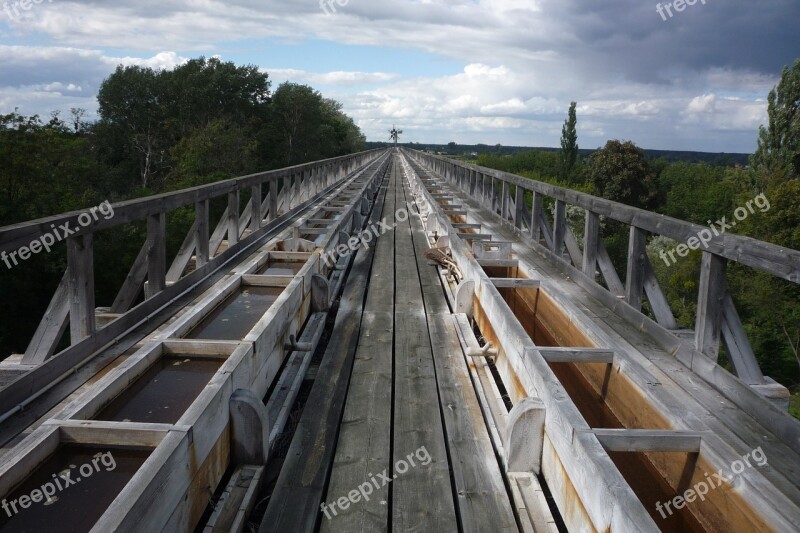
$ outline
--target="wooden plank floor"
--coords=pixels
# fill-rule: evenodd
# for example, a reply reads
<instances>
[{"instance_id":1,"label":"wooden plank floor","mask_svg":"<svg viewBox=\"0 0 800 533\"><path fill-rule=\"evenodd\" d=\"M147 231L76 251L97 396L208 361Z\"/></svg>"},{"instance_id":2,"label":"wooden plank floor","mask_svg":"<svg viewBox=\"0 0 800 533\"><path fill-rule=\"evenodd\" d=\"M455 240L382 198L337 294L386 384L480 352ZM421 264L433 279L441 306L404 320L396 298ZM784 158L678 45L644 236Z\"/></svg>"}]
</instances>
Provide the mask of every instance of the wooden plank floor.
<instances>
[{"instance_id":1,"label":"wooden plank floor","mask_svg":"<svg viewBox=\"0 0 800 533\"><path fill-rule=\"evenodd\" d=\"M309 402L306 406L260 530L344 532L363 531L518 531L515 516L470 377L456 330L435 269L422 255L428 244L418 217L395 217L396 210L412 201L399 162L394 162L381 211L386 224L397 228L382 235L372 246L371 272L347 280L346 296L356 283L367 289L363 307L352 306L345 321L340 314L322 365ZM339 414L325 404L338 404L340 391L325 381L333 378L339 386L347 382L346 398ZM353 344L354 356L350 360L343 355Z\"/></svg>"}]
</instances>

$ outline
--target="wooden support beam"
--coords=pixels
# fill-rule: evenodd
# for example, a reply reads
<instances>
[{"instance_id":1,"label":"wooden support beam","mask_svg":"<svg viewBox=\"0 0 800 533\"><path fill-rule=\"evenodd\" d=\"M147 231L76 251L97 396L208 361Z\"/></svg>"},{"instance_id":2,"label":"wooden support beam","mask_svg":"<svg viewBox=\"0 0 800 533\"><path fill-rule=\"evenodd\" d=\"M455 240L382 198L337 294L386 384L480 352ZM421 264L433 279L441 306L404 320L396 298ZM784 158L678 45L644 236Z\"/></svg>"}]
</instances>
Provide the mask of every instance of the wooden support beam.
<instances>
[{"instance_id":1,"label":"wooden support beam","mask_svg":"<svg viewBox=\"0 0 800 533\"><path fill-rule=\"evenodd\" d=\"M94 334L96 330L95 319L95 306L93 243L93 233L69 237L67 241L67 256L68 262L67 275L68 279L70 335L71 345L77 344L84 339Z\"/></svg>"},{"instance_id":2,"label":"wooden support beam","mask_svg":"<svg viewBox=\"0 0 800 533\"><path fill-rule=\"evenodd\" d=\"M630 233L627 265L626 288L626 302L637 310L641 310L644 287L646 251L646 231L635 226L631 226Z\"/></svg>"},{"instance_id":3,"label":"wooden support beam","mask_svg":"<svg viewBox=\"0 0 800 533\"><path fill-rule=\"evenodd\" d=\"M700 277L695 334L695 348L716 362L718 358L723 313L722 312L726 288L725 280L727 260L709 252L703 252Z\"/></svg>"},{"instance_id":4,"label":"wooden support beam","mask_svg":"<svg viewBox=\"0 0 800 533\"><path fill-rule=\"evenodd\" d=\"M537 243L540 241L541 235L541 219L543 215L543 198L541 194L534 191L533 196L531 216L530 234L532 239Z\"/></svg>"},{"instance_id":5,"label":"wooden support beam","mask_svg":"<svg viewBox=\"0 0 800 533\"><path fill-rule=\"evenodd\" d=\"M600 226L600 220L599 215L591 211L586 210L583 253L583 260L582 269L583 273L591 279L595 280L597 261Z\"/></svg>"},{"instance_id":6,"label":"wooden support beam","mask_svg":"<svg viewBox=\"0 0 800 533\"><path fill-rule=\"evenodd\" d=\"M481 224L458 223L454 223L450 225L452 225L454 229L468 229L481 230L482 226Z\"/></svg>"},{"instance_id":7,"label":"wooden support beam","mask_svg":"<svg viewBox=\"0 0 800 533\"><path fill-rule=\"evenodd\" d=\"M149 245L147 268L147 299L162 291L166 288L166 215L162 212L147 217L147 238Z\"/></svg>"},{"instance_id":8,"label":"wooden support beam","mask_svg":"<svg viewBox=\"0 0 800 533\"><path fill-rule=\"evenodd\" d=\"M278 184L278 178L274 178L269 181L269 195L268 199L269 201L268 220L274 220L278 215Z\"/></svg>"},{"instance_id":9,"label":"wooden support beam","mask_svg":"<svg viewBox=\"0 0 800 533\"><path fill-rule=\"evenodd\" d=\"M620 297L624 297L625 293L625 288L616 271L609 254L601 238L598 242L598 250L597 263L604 280L610 292L615 296Z\"/></svg>"},{"instance_id":10,"label":"wooden support beam","mask_svg":"<svg viewBox=\"0 0 800 533\"><path fill-rule=\"evenodd\" d=\"M496 267L515 268L519 268L519 261L516 259L508 259L486 258L476 258L477 263L482 267Z\"/></svg>"},{"instance_id":11,"label":"wooden support beam","mask_svg":"<svg viewBox=\"0 0 800 533\"><path fill-rule=\"evenodd\" d=\"M766 381L748 339L747 334L737 312L733 299L726 291L723 303L722 337L729 357L738 377L745 383L749 385L764 385Z\"/></svg>"},{"instance_id":12,"label":"wooden support beam","mask_svg":"<svg viewBox=\"0 0 800 533\"><path fill-rule=\"evenodd\" d=\"M560 257L563 251L566 232L567 228L566 221L566 202L557 199L555 207L554 224L553 241L551 249L553 253Z\"/></svg>"},{"instance_id":13,"label":"wooden support beam","mask_svg":"<svg viewBox=\"0 0 800 533\"><path fill-rule=\"evenodd\" d=\"M677 323L673 314L670 308L669 303L661 288L652 265L646 254L643 262L644 270L644 289L654 315L658 323L665 328L672 330L677 329Z\"/></svg>"},{"instance_id":14,"label":"wooden support beam","mask_svg":"<svg viewBox=\"0 0 800 533\"><path fill-rule=\"evenodd\" d=\"M251 196L250 200L251 212L250 228L252 232L255 232L261 228L263 223L262 218L259 214L261 213L261 195L262 193L261 184L258 184L251 186Z\"/></svg>"},{"instance_id":15,"label":"wooden support beam","mask_svg":"<svg viewBox=\"0 0 800 533\"><path fill-rule=\"evenodd\" d=\"M195 215L198 223L196 229L197 230L196 239L197 246L196 251L196 268L200 268L209 262L209 232L210 228L209 217L209 200L203 200L195 204Z\"/></svg>"},{"instance_id":16,"label":"wooden support beam","mask_svg":"<svg viewBox=\"0 0 800 533\"><path fill-rule=\"evenodd\" d=\"M590 431L595 435L606 450L610 452L664 452L687 453L699 453L703 436L700 432L688 431L638 429L594 429Z\"/></svg>"},{"instance_id":17,"label":"wooden support beam","mask_svg":"<svg viewBox=\"0 0 800 533\"><path fill-rule=\"evenodd\" d=\"M183 274L194 253L197 246L197 230L199 221L196 217L194 223L189 230L181 246L166 275L166 282L176 282Z\"/></svg>"},{"instance_id":18,"label":"wooden support beam","mask_svg":"<svg viewBox=\"0 0 800 533\"><path fill-rule=\"evenodd\" d=\"M614 358L614 351L605 349L583 348L540 348L539 351L544 359L549 363L596 363L613 364Z\"/></svg>"},{"instance_id":19,"label":"wooden support beam","mask_svg":"<svg viewBox=\"0 0 800 533\"><path fill-rule=\"evenodd\" d=\"M523 225L525 209L525 200L524 202L525 189L518 185L516 188L515 199L514 225L518 229L522 229Z\"/></svg>"},{"instance_id":20,"label":"wooden support beam","mask_svg":"<svg viewBox=\"0 0 800 533\"><path fill-rule=\"evenodd\" d=\"M147 276L148 258L150 247L150 243L147 239L142 247L129 272L110 309L111 313L125 313L132 307L141 290Z\"/></svg>"},{"instance_id":21,"label":"wooden support beam","mask_svg":"<svg viewBox=\"0 0 800 533\"><path fill-rule=\"evenodd\" d=\"M496 288L539 288L541 284L540 280L517 278L490 278L490 280Z\"/></svg>"},{"instance_id":22,"label":"wooden support beam","mask_svg":"<svg viewBox=\"0 0 800 533\"><path fill-rule=\"evenodd\" d=\"M501 213L501 218L503 222L507 222L509 220L510 202L510 190L511 184L505 181L503 181L501 185L501 197L500 201Z\"/></svg>"},{"instance_id":23,"label":"wooden support beam","mask_svg":"<svg viewBox=\"0 0 800 533\"><path fill-rule=\"evenodd\" d=\"M459 232L457 235L463 240L472 241L492 241L493 235L489 234L467 233L463 233Z\"/></svg>"},{"instance_id":24,"label":"wooden support beam","mask_svg":"<svg viewBox=\"0 0 800 533\"><path fill-rule=\"evenodd\" d=\"M228 224L227 237L229 246L233 246L239 242L239 218L240 214L239 209L239 190L228 193Z\"/></svg>"},{"instance_id":25,"label":"wooden support beam","mask_svg":"<svg viewBox=\"0 0 800 533\"><path fill-rule=\"evenodd\" d=\"M43 362L49 357L54 354L60 340L67 326L70 309L70 305L68 285L68 276L65 272L54 294L36 331L29 344L21 361L22 364L39 364Z\"/></svg>"}]
</instances>

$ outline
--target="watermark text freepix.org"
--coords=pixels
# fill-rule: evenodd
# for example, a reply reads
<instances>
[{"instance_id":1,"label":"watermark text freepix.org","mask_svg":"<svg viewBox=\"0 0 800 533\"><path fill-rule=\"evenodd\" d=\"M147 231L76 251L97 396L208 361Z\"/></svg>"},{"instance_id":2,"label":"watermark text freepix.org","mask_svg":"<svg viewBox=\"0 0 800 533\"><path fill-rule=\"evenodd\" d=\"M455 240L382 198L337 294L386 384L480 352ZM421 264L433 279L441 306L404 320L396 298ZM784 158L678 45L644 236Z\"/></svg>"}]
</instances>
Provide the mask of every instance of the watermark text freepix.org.
<instances>
[{"instance_id":1,"label":"watermark text freepix.org","mask_svg":"<svg viewBox=\"0 0 800 533\"><path fill-rule=\"evenodd\" d=\"M393 230L397 226L397 222L404 222L408 220L410 214L421 214L415 203L408 202L405 207L397 210L395 214L395 223L391 225L388 224L385 218L369 226L358 234L351 237L347 243L341 243L330 251L323 254L322 258L327 267L331 267L336 264L339 258L348 256L357 250L359 246L363 246L366 250L372 242L389 231Z\"/></svg>"},{"instance_id":2,"label":"watermark text freepix.org","mask_svg":"<svg viewBox=\"0 0 800 533\"><path fill-rule=\"evenodd\" d=\"M423 467L431 464L432 458L424 445L414 452L410 453L405 459L401 459L396 462L394 466L395 475L389 477L387 470L374 476L370 472L369 480L364 482L356 489L350 491L347 496L343 496L329 504L324 502L320 506L321 510L329 520L338 515L338 512L343 512L347 510L351 504L355 504L362 500L369 501L374 491L386 486L394 480L400 475L405 474L410 468L419 466L414 461L415 457ZM339 510L335 509L338 505Z\"/></svg>"},{"instance_id":3,"label":"watermark text freepix.org","mask_svg":"<svg viewBox=\"0 0 800 533\"><path fill-rule=\"evenodd\" d=\"M700 481L691 488L686 490L682 495L678 495L666 502L656 502L656 509L665 520L668 515L673 515L673 507L678 510L683 509L686 504L694 502L698 497L703 502L710 489L718 488L725 483L730 483L734 480L734 476L740 475L746 468L761 467L767 465L767 457L760 446L744 455L741 459L735 461L729 466L730 475L726 474L723 468L710 475L706 472L704 480Z\"/></svg>"},{"instance_id":4,"label":"watermark text freepix.org","mask_svg":"<svg viewBox=\"0 0 800 533\"><path fill-rule=\"evenodd\" d=\"M751 214L755 214L754 206L758 208L762 214L770 210L771 204L763 192L753 199L747 202L745 207L738 207L734 212L734 216L736 220L727 221L727 217L723 217L714 224L708 221L710 225L709 229L703 229L698 232L696 237L689 238L686 243L682 243L670 250L660 250L659 255L666 265L670 266L676 262L675 254L681 257L687 257L690 250L696 250L702 247L707 249L708 245L714 237L718 236L733 228L737 225L737 221L743 221Z\"/></svg>"},{"instance_id":5,"label":"watermark text freepix.org","mask_svg":"<svg viewBox=\"0 0 800 533\"><path fill-rule=\"evenodd\" d=\"M40 488L34 489L29 493L12 500L3 499L0 505L10 519L22 510L30 507L32 503L44 502L44 505L50 505L58 500L57 492L61 492L100 471L102 465L107 473L116 469L116 462L111 452L108 452L95 454L91 462L83 464L79 467L74 466L52 475L52 481L42 484ZM72 477L75 470L81 476Z\"/></svg>"},{"instance_id":6,"label":"watermark text freepix.org","mask_svg":"<svg viewBox=\"0 0 800 533\"><path fill-rule=\"evenodd\" d=\"M664 3L658 3L656 7L657 13L661 16L663 21L666 21L674 16L673 9L677 12L683 12L687 6L694 6L699 2L704 5L706 4L707 0L673 0L675 1Z\"/></svg>"},{"instance_id":7,"label":"watermark text freepix.org","mask_svg":"<svg viewBox=\"0 0 800 533\"><path fill-rule=\"evenodd\" d=\"M22 15L21 11L26 12L31 10L33 6L43 3L45 0L14 0L13 2L5 1L3 5L3 11L8 15L11 20L18 20L22 19ZM53 0L47 0L50 4Z\"/></svg>"},{"instance_id":8,"label":"watermark text freepix.org","mask_svg":"<svg viewBox=\"0 0 800 533\"><path fill-rule=\"evenodd\" d=\"M320 0L320 7L323 12L327 15L335 14L337 11L335 5L342 7L348 6L349 0Z\"/></svg>"},{"instance_id":9,"label":"watermark text freepix.org","mask_svg":"<svg viewBox=\"0 0 800 533\"><path fill-rule=\"evenodd\" d=\"M99 220L100 214L107 220L114 217L114 210L109 201L105 201L98 206L93 207L79 215L77 220L80 227L74 228L67 222L59 226L51 223L51 231L42 235L29 244L7 254L5 251L0 252L0 258L9 270L19 264L18 260L28 260L32 255L37 254L44 250L49 253L55 244L79 232L82 227L86 227Z\"/></svg>"}]
</instances>

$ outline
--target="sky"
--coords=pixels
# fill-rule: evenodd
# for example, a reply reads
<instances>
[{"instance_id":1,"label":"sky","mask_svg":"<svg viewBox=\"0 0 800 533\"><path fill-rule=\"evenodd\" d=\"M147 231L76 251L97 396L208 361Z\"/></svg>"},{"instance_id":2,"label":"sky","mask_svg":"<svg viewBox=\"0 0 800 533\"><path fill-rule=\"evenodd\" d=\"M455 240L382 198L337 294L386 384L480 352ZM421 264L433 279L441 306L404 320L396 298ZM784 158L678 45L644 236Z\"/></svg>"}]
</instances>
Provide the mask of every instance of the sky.
<instances>
[{"instance_id":1,"label":"sky","mask_svg":"<svg viewBox=\"0 0 800 533\"><path fill-rule=\"evenodd\" d=\"M269 75L273 89L285 81L307 84L342 103L370 141L388 141L392 125L404 131L402 142L559 146L561 129L571 101L577 101L579 146L596 149L610 139L631 140L643 148L748 153L754 151L759 125L766 123L767 95L779 80L782 68L800 57L800 0L471 0L256 0L219 2L215 0L122 0L108 1L0 0L0 113L18 112L49 117L50 111L82 106L95 118L98 86L121 64L170 69L191 58L217 56L225 61L256 65Z\"/></svg>"}]
</instances>

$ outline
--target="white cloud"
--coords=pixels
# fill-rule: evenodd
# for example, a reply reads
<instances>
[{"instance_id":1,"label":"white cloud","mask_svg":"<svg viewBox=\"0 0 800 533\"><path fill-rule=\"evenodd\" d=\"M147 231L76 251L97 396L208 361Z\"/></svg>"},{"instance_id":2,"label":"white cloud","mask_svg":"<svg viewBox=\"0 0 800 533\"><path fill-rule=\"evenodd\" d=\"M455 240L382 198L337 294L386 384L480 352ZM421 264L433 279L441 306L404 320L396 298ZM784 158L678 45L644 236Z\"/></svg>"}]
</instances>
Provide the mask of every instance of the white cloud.
<instances>
[{"instance_id":1,"label":"white cloud","mask_svg":"<svg viewBox=\"0 0 800 533\"><path fill-rule=\"evenodd\" d=\"M664 23L651 5L621 0L590 2L575 0L352 0L327 17L316 1L276 0L153 0L106 2L95 0L56 0L34 6L24 20L13 20L0 30L3 40L30 43L21 47L0 46L0 105L50 106L57 91L64 96L63 104L91 94L118 63L170 68L192 57L252 49L276 42L301 46L320 41L354 46L345 68L320 68L319 58L298 56L291 69L272 69L262 64L274 82L290 80L324 88L326 95L340 99L372 138L384 138L385 121L406 120L408 134L430 142L459 136L444 127L464 127L471 139L487 142L557 145L561 123L571 100L578 101L579 129L583 145L602 144L603 137L630 138L648 147L747 150L754 142L758 123L763 122L766 92L776 83L780 68L797 56L795 29L787 21L800 18L800 4L795 0L772 0L767 4L736 0L707 5ZM464 66L456 75L415 74L414 64L374 66L374 49L390 49L393 62L406 50L433 55ZM21 95L23 87L49 94L41 100ZM364 57L360 46L372 47ZM126 56L133 49L142 57ZM716 101L703 100L708 95L715 95ZM507 132L496 127L507 123Z\"/></svg>"}]
</instances>

